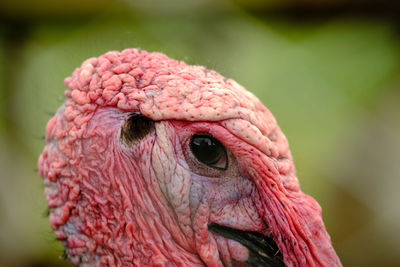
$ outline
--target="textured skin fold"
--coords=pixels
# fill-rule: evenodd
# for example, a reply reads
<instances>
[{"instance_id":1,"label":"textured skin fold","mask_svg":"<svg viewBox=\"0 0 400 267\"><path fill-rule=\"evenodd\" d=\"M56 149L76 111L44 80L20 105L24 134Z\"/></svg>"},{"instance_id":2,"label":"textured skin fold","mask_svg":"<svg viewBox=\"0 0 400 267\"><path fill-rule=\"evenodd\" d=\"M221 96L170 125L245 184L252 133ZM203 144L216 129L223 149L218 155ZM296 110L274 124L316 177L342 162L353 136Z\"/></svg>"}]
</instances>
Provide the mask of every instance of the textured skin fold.
<instances>
[{"instance_id":1,"label":"textured skin fold","mask_svg":"<svg viewBox=\"0 0 400 267\"><path fill-rule=\"evenodd\" d=\"M256 231L272 235L283 255L286 266L341 266L322 221L321 210L316 201L302 192L299 186L287 141L269 110L252 94L235 82L201 66L191 66L158 53L127 49L121 52L111 51L97 58L88 59L65 80L67 100L46 126L46 145L38 163L40 173L45 182L45 193L50 210L50 223L57 236L66 246L69 257L74 264L85 266L232 266L231 260L244 261L248 255L246 249L237 242L220 237L208 231L207 225L212 222L239 229ZM193 168L188 157L187 141L192 133L208 132L221 141L232 154L233 169L223 175L206 177ZM154 130L143 139L131 145L121 142L120 131L129 116L138 113L156 121Z\"/></svg>"}]
</instances>

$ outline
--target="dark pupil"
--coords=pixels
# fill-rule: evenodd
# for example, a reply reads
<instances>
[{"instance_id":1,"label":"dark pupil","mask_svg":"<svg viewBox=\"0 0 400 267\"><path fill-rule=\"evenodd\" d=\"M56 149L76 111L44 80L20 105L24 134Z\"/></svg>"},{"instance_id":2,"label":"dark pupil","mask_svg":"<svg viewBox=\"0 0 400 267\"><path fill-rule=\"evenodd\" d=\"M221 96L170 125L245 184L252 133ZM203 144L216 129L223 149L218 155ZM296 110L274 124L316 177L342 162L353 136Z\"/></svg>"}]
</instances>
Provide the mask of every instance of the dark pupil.
<instances>
[{"instance_id":1,"label":"dark pupil","mask_svg":"<svg viewBox=\"0 0 400 267\"><path fill-rule=\"evenodd\" d=\"M192 151L195 157L201 162L207 165L211 165L215 164L224 156L225 152L224 146L216 139L210 136L204 135L193 135L190 145Z\"/></svg>"}]
</instances>

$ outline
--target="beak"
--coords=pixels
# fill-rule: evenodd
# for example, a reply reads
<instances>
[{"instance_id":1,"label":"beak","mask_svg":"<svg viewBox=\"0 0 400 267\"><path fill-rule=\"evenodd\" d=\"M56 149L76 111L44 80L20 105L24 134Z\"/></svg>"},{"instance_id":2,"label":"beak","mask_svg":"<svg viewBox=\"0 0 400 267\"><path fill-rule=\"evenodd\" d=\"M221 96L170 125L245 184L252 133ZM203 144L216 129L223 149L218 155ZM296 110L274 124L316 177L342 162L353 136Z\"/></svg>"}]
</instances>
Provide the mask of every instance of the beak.
<instances>
[{"instance_id":1,"label":"beak","mask_svg":"<svg viewBox=\"0 0 400 267\"><path fill-rule=\"evenodd\" d=\"M261 233L249 231L244 231L227 227L213 223L208 226L209 230L213 232L226 238L234 240L240 243L248 249L249 253L249 257L245 263L247 266L260 267L280 267L285 266L283 261L283 257L279 249L274 241L272 237L266 236L261 234Z\"/></svg>"}]
</instances>

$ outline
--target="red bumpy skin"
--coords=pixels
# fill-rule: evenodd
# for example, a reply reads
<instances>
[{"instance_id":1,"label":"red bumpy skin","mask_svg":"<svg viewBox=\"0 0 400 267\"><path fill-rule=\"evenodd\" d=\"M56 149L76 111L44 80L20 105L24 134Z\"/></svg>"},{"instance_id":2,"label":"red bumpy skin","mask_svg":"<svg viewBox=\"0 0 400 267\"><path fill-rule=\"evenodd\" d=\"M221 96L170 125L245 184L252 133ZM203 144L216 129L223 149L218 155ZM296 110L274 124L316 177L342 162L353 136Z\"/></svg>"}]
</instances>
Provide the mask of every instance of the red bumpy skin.
<instances>
[{"instance_id":1,"label":"red bumpy skin","mask_svg":"<svg viewBox=\"0 0 400 267\"><path fill-rule=\"evenodd\" d=\"M158 53L128 49L121 52L109 52L97 58L88 59L64 82L69 89L65 93L67 100L46 126L46 146L38 161L40 175L44 178L45 192L50 210L50 223L58 239L62 241L72 262L78 266L232 266L248 258L247 248L237 242L218 235L208 230L208 224L214 223L236 229L259 232L273 237L281 252L286 266L341 266L322 221L320 207L315 200L300 190L287 141L269 110L252 94L235 82L201 66L191 66ZM229 169L222 171L203 166L193 158L188 143L194 133L208 133L220 141L228 151ZM141 139L126 143L121 136L121 130L130 117L138 113L154 121L154 128Z\"/></svg>"}]
</instances>

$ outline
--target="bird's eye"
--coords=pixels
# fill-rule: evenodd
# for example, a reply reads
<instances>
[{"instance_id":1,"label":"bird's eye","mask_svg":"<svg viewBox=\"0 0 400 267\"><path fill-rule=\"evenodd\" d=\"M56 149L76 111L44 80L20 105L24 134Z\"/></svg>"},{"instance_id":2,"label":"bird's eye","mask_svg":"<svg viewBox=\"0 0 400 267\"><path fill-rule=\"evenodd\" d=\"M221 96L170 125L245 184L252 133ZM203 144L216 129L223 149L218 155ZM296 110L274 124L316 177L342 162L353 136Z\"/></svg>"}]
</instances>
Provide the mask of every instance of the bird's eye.
<instances>
[{"instance_id":1,"label":"bird's eye","mask_svg":"<svg viewBox=\"0 0 400 267\"><path fill-rule=\"evenodd\" d=\"M205 134L196 134L191 137L190 145L191 151L198 161L210 167L220 170L226 170L228 167L227 153L225 148L220 141L209 135Z\"/></svg>"}]
</instances>

